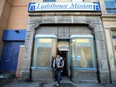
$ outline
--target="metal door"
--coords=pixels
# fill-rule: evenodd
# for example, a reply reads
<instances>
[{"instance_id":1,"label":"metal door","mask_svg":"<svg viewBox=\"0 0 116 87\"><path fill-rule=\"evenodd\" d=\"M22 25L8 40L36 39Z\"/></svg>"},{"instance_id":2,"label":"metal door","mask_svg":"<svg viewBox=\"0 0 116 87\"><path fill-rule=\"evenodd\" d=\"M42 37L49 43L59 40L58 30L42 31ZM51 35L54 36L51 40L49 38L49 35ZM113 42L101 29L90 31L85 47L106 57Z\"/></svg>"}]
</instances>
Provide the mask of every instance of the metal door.
<instances>
[{"instance_id":1,"label":"metal door","mask_svg":"<svg viewBox=\"0 0 116 87\"><path fill-rule=\"evenodd\" d=\"M24 45L24 42L5 42L4 45L2 56L0 62L0 71L9 72L16 72L18 57L20 45Z\"/></svg>"}]
</instances>

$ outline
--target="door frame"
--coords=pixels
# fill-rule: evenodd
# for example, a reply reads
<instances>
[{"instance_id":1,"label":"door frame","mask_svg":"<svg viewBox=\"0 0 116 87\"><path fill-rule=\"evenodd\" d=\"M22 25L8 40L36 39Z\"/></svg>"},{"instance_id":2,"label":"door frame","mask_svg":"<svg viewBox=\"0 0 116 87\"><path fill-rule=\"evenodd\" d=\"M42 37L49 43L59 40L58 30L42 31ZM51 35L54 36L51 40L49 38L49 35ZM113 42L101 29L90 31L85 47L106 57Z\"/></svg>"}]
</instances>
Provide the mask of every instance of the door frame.
<instances>
[{"instance_id":1,"label":"door frame","mask_svg":"<svg viewBox=\"0 0 116 87\"><path fill-rule=\"evenodd\" d=\"M71 52L70 49L70 39L66 40L68 39L61 39L59 40L58 38L57 43L57 49L58 47L58 41L62 41L60 42L64 41L68 42L69 46L68 49L59 50L59 49L57 50L62 51L66 51L67 52L66 57L67 61L66 62L67 67L66 65L67 75L67 77L70 77L71 75L71 65L70 52Z\"/></svg>"}]
</instances>

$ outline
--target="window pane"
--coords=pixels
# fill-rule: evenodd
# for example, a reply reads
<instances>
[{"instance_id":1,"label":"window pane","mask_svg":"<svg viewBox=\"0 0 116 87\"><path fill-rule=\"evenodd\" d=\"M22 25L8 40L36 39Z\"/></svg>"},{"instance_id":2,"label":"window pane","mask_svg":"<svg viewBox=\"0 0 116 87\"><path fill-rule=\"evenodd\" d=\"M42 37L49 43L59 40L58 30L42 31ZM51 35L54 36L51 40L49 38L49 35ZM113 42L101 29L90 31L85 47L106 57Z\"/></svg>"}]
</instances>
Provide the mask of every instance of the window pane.
<instances>
[{"instance_id":1,"label":"window pane","mask_svg":"<svg viewBox=\"0 0 116 87\"><path fill-rule=\"evenodd\" d=\"M77 38L76 43L89 43L89 39L78 39Z\"/></svg>"},{"instance_id":2,"label":"window pane","mask_svg":"<svg viewBox=\"0 0 116 87\"><path fill-rule=\"evenodd\" d=\"M36 54L37 50L36 52L36 39L34 45L34 49L33 60L33 67L35 63Z\"/></svg>"},{"instance_id":3,"label":"window pane","mask_svg":"<svg viewBox=\"0 0 116 87\"><path fill-rule=\"evenodd\" d=\"M115 8L116 6L115 5L116 3L113 1L106 1L108 2L105 1L106 8Z\"/></svg>"},{"instance_id":4,"label":"window pane","mask_svg":"<svg viewBox=\"0 0 116 87\"><path fill-rule=\"evenodd\" d=\"M52 39L39 39L39 43L51 43L52 41Z\"/></svg>"},{"instance_id":5,"label":"window pane","mask_svg":"<svg viewBox=\"0 0 116 87\"><path fill-rule=\"evenodd\" d=\"M72 0L72 2L83 2L83 0Z\"/></svg>"},{"instance_id":6,"label":"window pane","mask_svg":"<svg viewBox=\"0 0 116 87\"><path fill-rule=\"evenodd\" d=\"M78 63L78 68L93 68L92 61L92 56L91 52L92 54L91 50L90 41L89 39L77 39L76 42L77 56L77 63L78 61L77 65Z\"/></svg>"},{"instance_id":7,"label":"window pane","mask_svg":"<svg viewBox=\"0 0 116 87\"><path fill-rule=\"evenodd\" d=\"M56 0L43 0L43 2L56 2Z\"/></svg>"},{"instance_id":8,"label":"window pane","mask_svg":"<svg viewBox=\"0 0 116 87\"><path fill-rule=\"evenodd\" d=\"M105 0L105 4L107 12L108 13L116 13L116 9L115 11L116 7L116 0Z\"/></svg>"},{"instance_id":9,"label":"window pane","mask_svg":"<svg viewBox=\"0 0 116 87\"><path fill-rule=\"evenodd\" d=\"M93 64L92 51L93 48L90 47L92 47L90 41L90 39L85 39L79 38L81 39L77 38L79 39L73 39L71 43L71 47L72 61L72 67L75 68L73 67L78 68L93 68L96 66L93 67Z\"/></svg>"},{"instance_id":10,"label":"window pane","mask_svg":"<svg viewBox=\"0 0 116 87\"><path fill-rule=\"evenodd\" d=\"M38 54L36 62L36 66L43 67L49 67L50 65L50 60L51 52L51 48L47 48L46 46L46 48L40 47L38 47Z\"/></svg>"},{"instance_id":11,"label":"window pane","mask_svg":"<svg viewBox=\"0 0 116 87\"><path fill-rule=\"evenodd\" d=\"M53 67L53 62L56 55L57 47L57 40L55 39L53 39L52 44L52 56L51 63L51 67Z\"/></svg>"},{"instance_id":12,"label":"window pane","mask_svg":"<svg viewBox=\"0 0 116 87\"><path fill-rule=\"evenodd\" d=\"M53 39L39 39L38 42L38 49L37 53L36 66L39 67L49 67L50 65L51 52L52 40Z\"/></svg>"},{"instance_id":13,"label":"window pane","mask_svg":"<svg viewBox=\"0 0 116 87\"><path fill-rule=\"evenodd\" d=\"M107 13L116 13L116 9L112 9L114 8L110 9L107 9Z\"/></svg>"},{"instance_id":14,"label":"window pane","mask_svg":"<svg viewBox=\"0 0 116 87\"><path fill-rule=\"evenodd\" d=\"M52 46L52 57L55 57L56 56L57 46L57 40L55 39L53 39Z\"/></svg>"},{"instance_id":15,"label":"window pane","mask_svg":"<svg viewBox=\"0 0 116 87\"><path fill-rule=\"evenodd\" d=\"M116 1L114 0L104 0L107 1Z\"/></svg>"},{"instance_id":16,"label":"window pane","mask_svg":"<svg viewBox=\"0 0 116 87\"><path fill-rule=\"evenodd\" d=\"M78 55L77 60L78 58L78 68L92 68L93 67L92 64L92 58L91 51L90 44L78 44L77 47L77 51Z\"/></svg>"},{"instance_id":17,"label":"window pane","mask_svg":"<svg viewBox=\"0 0 116 87\"><path fill-rule=\"evenodd\" d=\"M112 38L114 51L115 57L116 59L116 31L112 31Z\"/></svg>"},{"instance_id":18,"label":"window pane","mask_svg":"<svg viewBox=\"0 0 116 87\"><path fill-rule=\"evenodd\" d=\"M112 10L107 10L107 13L112 13Z\"/></svg>"},{"instance_id":19,"label":"window pane","mask_svg":"<svg viewBox=\"0 0 116 87\"><path fill-rule=\"evenodd\" d=\"M115 13L116 13L116 9L113 9L112 12Z\"/></svg>"},{"instance_id":20,"label":"window pane","mask_svg":"<svg viewBox=\"0 0 116 87\"><path fill-rule=\"evenodd\" d=\"M52 39L41 39L37 38L39 39L36 38L35 40L34 51L33 64L34 67L50 67L51 63L50 60L51 62L52 52Z\"/></svg>"},{"instance_id":21,"label":"window pane","mask_svg":"<svg viewBox=\"0 0 116 87\"><path fill-rule=\"evenodd\" d=\"M71 44L71 48L72 60L72 66L73 68L76 67L76 57L75 54L76 56L75 52L76 54L75 49L76 45L75 44L75 40L72 40Z\"/></svg>"}]
</instances>

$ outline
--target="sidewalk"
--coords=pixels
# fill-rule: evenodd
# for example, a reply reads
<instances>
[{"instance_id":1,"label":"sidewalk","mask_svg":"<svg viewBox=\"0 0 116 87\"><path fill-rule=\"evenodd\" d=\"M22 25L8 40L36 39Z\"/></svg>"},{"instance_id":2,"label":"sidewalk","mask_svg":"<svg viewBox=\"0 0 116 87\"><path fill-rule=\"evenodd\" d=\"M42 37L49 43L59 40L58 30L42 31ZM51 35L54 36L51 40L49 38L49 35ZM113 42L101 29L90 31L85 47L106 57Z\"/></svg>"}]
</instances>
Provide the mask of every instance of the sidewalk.
<instances>
[{"instance_id":1,"label":"sidewalk","mask_svg":"<svg viewBox=\"0 0 116 87\"><path fill-rule=\"evenodd\" d=\"M0 73L0 87L6 84L7 82L7 84L10 83L15 76L13 73Z\"/></svg>"},{"instance_id":2,"label":"sidewalk","mask_svg":"<svg viewBox=\"0 0 116 87\"><path fill-rule=\"evenodd\" d=\"M40 82L34 81L30 82L22 81L15 79L11 79L13 80L9 83L1 87L57 87L55 84L55 82L50 83L44 82ZM70 81L62 81L60 86L58 87L116 87L116 85L112 84L107 84L103 85L98 83L81 83L83 82L79 83L74 83Z\"/></svg>"}]
</instances>

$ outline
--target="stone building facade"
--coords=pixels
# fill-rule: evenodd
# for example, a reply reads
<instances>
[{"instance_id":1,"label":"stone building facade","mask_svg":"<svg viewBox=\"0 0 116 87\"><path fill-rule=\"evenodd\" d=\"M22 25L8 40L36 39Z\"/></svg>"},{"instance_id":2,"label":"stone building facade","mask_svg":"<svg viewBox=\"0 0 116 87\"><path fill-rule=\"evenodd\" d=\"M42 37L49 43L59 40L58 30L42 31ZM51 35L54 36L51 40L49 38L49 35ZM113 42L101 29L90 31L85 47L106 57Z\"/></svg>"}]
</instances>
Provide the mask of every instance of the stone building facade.
<instances>
[{"instance_id":1,"label":"stone building facade","mask_svg":"<svg viewBox=\"0 0 116 87\"><path fill-rule=\"evenodd\" d=\"M22 67L20 71L19 71L21 74L21 78L26 79L24 78L30 77L34 80L48 80L48 79L52 81L54 80L54 73L51 67L52 62L52 58L57 54L57 52L61 53L65 60L65 64L64 75L65 76L69 78L74 82L83 81L97 82L104 83L116 83L116 53L115 55L116 47L116 15L114 10L114 13L109 13L109 8L105 8L107 7L107 0L95 0L78 0L82 3L99 2L100 4L101 10L99 11L31 11L27 14L26 11L27 10L19 12L19 14L22 13L27 15L24 16L23 14L23 17L19 15L19 17L16 16L17 19L20 17L23 22L21 25L19 20L17 20L13 19L12 13L19 9L18 7L13 9L12 9L9 21L9 24L7 28L16 30L20 28L21 29L26 29L27 26L24 53L24 57L21 55L22 51L20 51L20 54L19 59L21 56L21 60L17 62L22 62L22 66L17 67L18 69ZM58 2L66 2L70 3L72 2L76 3L76 0L56 0L56 4ZM43 0L32 0L33 3L34 2L41 2L42 4ZM18 0L14 0L13 3L18 6ZM48 3L51 1L49 0L45 0L44 2ZM28 16L28 21L26 22L27 18L26 19L22 19ZM27 2L26 3L31 1L27 0ZM24 6L23 4L19 6ZM116 6L116 1L115 4Z\"/></svg>"}]
</instances>

